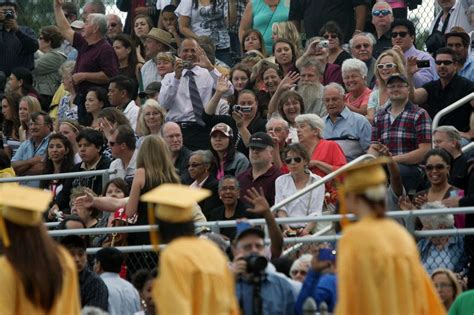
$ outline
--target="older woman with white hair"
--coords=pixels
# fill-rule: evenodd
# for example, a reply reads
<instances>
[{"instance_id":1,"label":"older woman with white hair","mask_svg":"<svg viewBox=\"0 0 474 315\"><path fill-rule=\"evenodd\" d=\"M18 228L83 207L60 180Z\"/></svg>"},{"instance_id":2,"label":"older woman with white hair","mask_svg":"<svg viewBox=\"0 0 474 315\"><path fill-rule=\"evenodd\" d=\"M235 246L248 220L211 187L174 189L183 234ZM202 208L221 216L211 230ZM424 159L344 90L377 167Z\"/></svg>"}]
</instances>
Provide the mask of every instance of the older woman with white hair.
<instances>
[{"instance_id":1,"label":"older woman with white hair","mask_svg":"<svg viewBox=\"0 0 474 315\"><path fill-rule=\"evenodd\" d=\"M148 99L141 108L141 112L139 118L139 122L140 130L143 136L150 135L150 134L159 135L165 119L166 114L166 110L162 107L159 104L156 100L152 99Z\"/></svg>"},{"instance_id":2,"label":"older woman with white hair","mask_svg":"<svg viewBox=\"0 0 474 315\"><path fill-rule=\"evenodd\" d=\"M310 156L310 160L308 166L311 172L321 177L323 177L346 164L347 161L343 151L336 142L323 139L324 123L322 119L315 114L304 114L297 116L295 120L299 142L301 143ZM335 191L329 181L326 185L326 191L331 193Z\"/></svg>"},{"instance_id":3,"label":"older woman with white hair","mask_svg":"<svg viewBox=\"0 0 474 315\"><path fill-rule=\"evenodd\" d=\"M344 84L347 92L344 98L344 102L350 110L363 115L367 115L367 107L372 90L367 87L366 79L368 71L366 64L363 61L353 58L344 61L342 65L342 75Z\"/></svg>"},{"instance_id":4,"label":"older woman with white hair","mask_svg":"<svg viewBox=\"0 0 474 315\"><path fill-rule=\"evenodd\" d=\"M293 280L303 283L305 278L309 270L313 256L310 254L304 254L295 260L291 266L290 271L290 275Z\"/></svg>"}]
</instances>

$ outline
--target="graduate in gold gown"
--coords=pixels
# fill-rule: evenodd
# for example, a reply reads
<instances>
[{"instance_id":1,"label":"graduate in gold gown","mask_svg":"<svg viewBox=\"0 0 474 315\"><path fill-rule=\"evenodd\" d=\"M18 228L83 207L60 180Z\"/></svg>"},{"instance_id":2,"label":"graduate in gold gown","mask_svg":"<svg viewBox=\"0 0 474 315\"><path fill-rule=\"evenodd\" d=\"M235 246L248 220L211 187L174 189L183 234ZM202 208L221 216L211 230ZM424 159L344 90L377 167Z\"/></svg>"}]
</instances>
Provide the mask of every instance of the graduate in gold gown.
<instances>
[{"instance_id":1,"label":"graduate in gold gown","mask_svg":"<svg viewBox=\"0 0 474 315\"><path fill-rule=\"evenodd\" d=\"M43 221L43 213L48 207L52 197L50 193L37 189L8 184L0 184L0 236L4 254L0 258L0 314L4 315L17 314L58 314L79 314L80 310L79 292L77 274L74 263L67 251L59 246L48 236Z\"/></svg>"},{"instance_id":2,"label":"graduate in gold gown","mask_svg":"<svg viewBox=\"0 0 474 315\"><path fill-rule=\"evenodd\" d=\"M348 170L344 177L344 181L341 187L344 198L340 198L341 212L342 214L346 205L349 212L356 214L359 219L357 223L350 224L343 229L343 235L338 244L336 266L338 281L338 301L335 314L340 315L430 315L445 314L444 308L440 301L428 275L421 264L416 245L411 235L398 223L391 219L385 217L386 175L382 165L388 161L384 157L370 162L358 164Z\"/></svg>"},{"instance_id":3,"label":"graduate in gold gown","mask_svg":"<svg viewBox=\"0 0 474 315\"><path fill-rule=\"evenodd\" d=\"M169 244L161 253L159 261L158 276L153 286L153 300L159 314L175 314L186 315L194 314L211 315L238 314L239 310L236 298L234 279L228 266L227 258L215 244L208 240L197 238L194 233L195 229L193 222L193 209L196 203L209 195L210 191L174 184L164 184L142 196L141 200L149 203L149 222L154 225L155 217L159 228L159 233L151 232L151 243L158 244L157 235L162 243Z\"/></svg>"}]
</instances>

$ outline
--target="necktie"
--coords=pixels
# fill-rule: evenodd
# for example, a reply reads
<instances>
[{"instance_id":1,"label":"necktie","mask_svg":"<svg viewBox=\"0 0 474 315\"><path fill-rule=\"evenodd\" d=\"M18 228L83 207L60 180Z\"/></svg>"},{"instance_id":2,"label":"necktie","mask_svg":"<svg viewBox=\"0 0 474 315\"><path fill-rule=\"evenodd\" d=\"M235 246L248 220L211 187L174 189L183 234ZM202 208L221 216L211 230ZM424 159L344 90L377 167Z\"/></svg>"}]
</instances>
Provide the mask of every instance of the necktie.
<instances>
[{"instance_id":1,"label":"necktie","mask_svg":"<svg viewBox=\"0 0 474 315\"><path fill-rule=\"evenodd\" d=\"M189 79L188 83L191 102L193 107L193 111L195 116L196 122L201 126L205 126L205 124L203 120L202 119L202 114L204 110L203 104L196 84L195 77L194 79L195 74L190 70L188 70L185 75Z\"/></svg>"}]
</instances>

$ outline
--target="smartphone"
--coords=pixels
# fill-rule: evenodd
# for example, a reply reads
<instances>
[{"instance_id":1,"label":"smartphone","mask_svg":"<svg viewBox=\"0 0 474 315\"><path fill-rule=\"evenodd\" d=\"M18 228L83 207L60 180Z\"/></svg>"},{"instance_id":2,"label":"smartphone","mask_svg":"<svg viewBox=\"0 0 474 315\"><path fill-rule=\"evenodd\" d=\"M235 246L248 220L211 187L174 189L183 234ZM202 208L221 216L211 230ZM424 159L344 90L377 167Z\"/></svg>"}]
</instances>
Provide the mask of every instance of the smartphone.
<instances>
[{"instance_id":1,"label":"smartphone","mask_svg":"<svg viewBox=\"0 0 474 315\"><path fill-rule=\"evenodd\" d=\"M420 68L429 68L430 66L430 61L428 60L418 60L417 63L417 67Z\"/></svg>"}]
</instances>

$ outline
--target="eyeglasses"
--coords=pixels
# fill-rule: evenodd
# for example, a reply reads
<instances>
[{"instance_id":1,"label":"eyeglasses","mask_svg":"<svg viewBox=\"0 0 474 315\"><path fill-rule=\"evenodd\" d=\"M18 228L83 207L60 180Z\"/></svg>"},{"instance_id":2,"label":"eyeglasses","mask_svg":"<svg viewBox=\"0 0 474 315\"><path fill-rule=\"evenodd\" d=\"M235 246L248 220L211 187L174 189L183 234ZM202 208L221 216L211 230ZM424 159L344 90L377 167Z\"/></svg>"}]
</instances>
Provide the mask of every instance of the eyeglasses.
<instances>
[{"instance_id":1,"label":"eyeglasses","mask_svg":"<svg viewBox=\"0 0 474 315\"><path fill-rule=\"evenodd\" d=\"M381 70L384 69L391 69L397 66L396 64L392 63L386 63L382 64L379 64L378 63L377 68Z\"/></svg>"},{"instance_id":2,"label":"eyeglasses","mask_svg":"<svg viewBox=\"0 0 474 315\"><path fill-rule=\"evenodd\" d=\"M296 163L301 163L302 159L301 157L289 157L291 158L286 158L285 161L286 164L291 164L293 160Z\"/></svg>"},{"instance_id":3,"label":"eyeglasses","mask_svg":"<svg viewBox=\"0 0 474 315\"><path fill-rule=\"evenodd\" d=\"M224 191L233 191L237 190L237 187L235 186L223 186L219 188L219 190Z\"/></svg>"},{"instance_id":4,"label":"eyeglasses","mask_svg":"<svg viewBox=\"0 0 474 315\"><path fill-rule=\"evenodd\" d=\"M306 276L307 272L308 271L302 270L292 270L291 273L294 277L295 276L298 274L301 274L302 276Z\"/></svg>"},{"instance_id":5,"label":"eyeglasses","mask_svg":"<svg viewBox=\"0 0 474 315\"><path fill-rule=\"evenodd\" d=\"M392 33L391 37L394 38L398 37L399 35L402 38L406 37L408 34L408 32L404 31L402 32L392 32Z\"/></svg>"},{"instance_id":6,"label":"eyeglasses","mask_svg":"<svg viewBox=\"0 0 474 315\"><path fill-rule=\"evenodd\" d=\"M361 49L362 47L366 49L370 47L370 45L366 43L362 44L360 44L353 47L356 49Z\"/></svg>"},{"instance_id":7,"label":"eyeglasses","mask_svg":"<svg viewBox=\"0 0 474 315\"><path fill-rule=\"evenodd\" d=\"M326 39L330 39L328 38L335 39L339 37L335 34L327 34L322 36Z\"/></svg>"},{"instance_id":8,"label":"eyeglasses","mask_svg":"<svg viewBox=\"0 0 474 315\"><path fill-rule=\"evenodd\" d=\"M437 60L435 61L436 65L444 65L448 66L454 63L453 61L449 60Z\"/></svg>"},{"instance_id":9,"label":"eyeglasses","mask_svg":"<svg viewBox=\"0 0 474 315\"><path fill-rule=\"evenodd\" d=\"M440 283L438 284L434 284L435 288L438 289L452 288L454 286L451 284L444 283Z\"/></svg>"},{"instance_id":10,"label":"eyeglasses","mask_svg":"<svg viewBox=\"0 0 474 315\"><path fill-rule=\"evenodd\" d=\"M204 165L204 163L190 163L189 165L188 163L188 168L194 168Z\"/></svg>"},{"instance_id":11,"label":"eyeglasses","mask_svg":"<svg viewBox=\"0 0 474 315\"><path fill-rule=\"evenodd\" d=\"M445 169L447 166L444 164L438 163L440 164L427 164L425 167L426 171L430 172L434 170L440 171Z\"/></svg>"},{"instance_id":12,"label":"eyeglasses","mask_svg":"<svg viewBox=\"0 0 474 315\"><path fill-rule=\"evenodd\" d=\"M284 130L283 129L282 127L270 127L265 130L268 132L273 132L271 131L278 133Z\"/></svg>"},{"instance_id":13,"label":"eyeglasses","mask_svg":"<svg viewBox=\"0 0 474 315\"><path fill-rule=\"evenodd\" d=\"M372 15L375 16L386 16L392 13L390 12L392 11L385 9L381 9L383 10L376 10L372 11Z\"/></svg>"}]
</instances>

